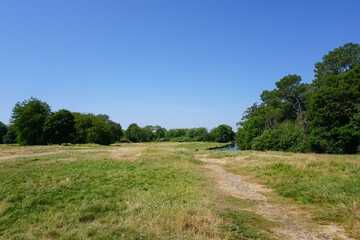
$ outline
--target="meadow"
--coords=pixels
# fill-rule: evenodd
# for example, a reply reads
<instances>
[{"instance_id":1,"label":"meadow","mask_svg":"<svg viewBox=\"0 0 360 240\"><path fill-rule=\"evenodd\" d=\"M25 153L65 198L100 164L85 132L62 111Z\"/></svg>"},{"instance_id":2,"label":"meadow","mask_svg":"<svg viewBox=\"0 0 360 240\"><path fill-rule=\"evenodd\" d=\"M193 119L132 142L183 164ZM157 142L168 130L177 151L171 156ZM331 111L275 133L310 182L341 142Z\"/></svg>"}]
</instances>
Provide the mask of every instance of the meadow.
<instances>
[{"instance_id":1,"label":"meadow","mask_svg":"<svg viewBox=\"0 0 360 240\"><path fill-rule=\"evenodd\" d=\"M0 239L6 239L270 239L272 223L249 211L242 209L249 202L224 195L213 187L201 162L194 157L194 149L219 145L214 143L146 143L142 144L125 144L109 146L89 145L55 146L41 146L25 147L14 145L1 145L0 150Z\"/></svg>"},{"instance_id":2,"label":"meadow","mask_svg":"<svg viewBox=\"0 0 360 240\"><path fill-rule=\"evenodd\" d=\"M267 197L268 202L298 210L312 216L309 221L318 225L335 224L344 228L347 235L359 240L360 172L360 155L338 155L302 154L278 152L238 151L197 151L193 149L218 146L218 143L206 143L128 143L106 146L88 144L64 146L57 145L43 146L0 145L0 239L287 239L286 234L278 231L283 223L270 218L256 211L261 205L260 201L234 195L219 187L222 183L215 175L206 159L220 164L229 173L245 176L248 181L261 185L273 191L260 193Z\"/></svg>"}]
</instances>

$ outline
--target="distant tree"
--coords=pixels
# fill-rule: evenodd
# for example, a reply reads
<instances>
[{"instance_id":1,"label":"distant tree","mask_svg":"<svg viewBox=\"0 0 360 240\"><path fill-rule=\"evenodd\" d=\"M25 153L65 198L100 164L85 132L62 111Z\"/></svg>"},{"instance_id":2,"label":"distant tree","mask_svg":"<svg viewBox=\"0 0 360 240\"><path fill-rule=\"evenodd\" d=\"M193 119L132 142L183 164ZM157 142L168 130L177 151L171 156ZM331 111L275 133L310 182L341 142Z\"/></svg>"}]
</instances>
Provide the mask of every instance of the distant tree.
<instances>
[{"instance_id":1,"label":"distant tree","mask_svg":"<svg viewBox=\"0 0 360 240\"><path fill-rule=\"evenodd\" d=\"M74 138L75 130L75 122L73 114L70 111L63 109L51 114L47 119L44 125L44 132L48 143L56 144L67 143L73 142Z\"/></svg>"},{"instance_id":2,"label":"distant tree","mask_svg":"<svg viewBox=\"0 0 360 240\"><path fill-rule=\"evenodd\" d=\"M141 128L135 123L131 123L133 124L130 124L125 133L126 138L132 142L140 142L142 140L143 136L143 132Z\"/></svg>"},{"instance_id":3,"label":"distant tree","mask_svg":"<svg viewBox=\"0 0 360 240\"><path fill-rule=\"evenodd\" d=\"M120 125L110 120L108 115L99 114L101 115L88 114L74 113L75 125L76 133L75 142L80 143L95 143L103 145L108 145L112 143L121 139L122 135L122 130Z\"/></svg>"},{"instance_id":4,"label":"distant tree","mask_svg":"<svg viewBox=\"0 0 360 240\"><path fill-rule=\"evenodd\" d=\"M157 125L157 126L154 127L154 136L156 140L157 138L157 140L165 138L165 135L167 130L165 128L161 128L163 127Z\"/></svg>"},{"instance_id":5,"label":"distant tree","mask_svg":"<svg viewBox=\"0 0 360 240\"><path fill-rule=\"evenodd\" d=\"M35 98L31 98L22 102L18 102L13 109L11 118L11 122L16 130L17 138L17 142L21 145L33 145L46 144L43 128L45 122L47 118L51 112L50 106L45 102L43 102Z\"/></svg>"},{"instance_id":6,"label":"distant tree","mask_svg":"<svg viewBox=\"0 0 360 240\"><path fill-rule=\"evenodd\" d=\"M95 115L90 113L86 114L78 113L73 113L74 118L75 122L75 128L76 132L74 140L75 143L87 143L88 137L87 139L87 135L88 129L89 129L93 126L94 118L95 120Z\"/></svg>"},{"instance_id":7,"label":"distant tree","mask_svg":"<svg viewBox=\"0 0 360 240\"><path fill-rule=\"evenodd\" d=\"M177 138L185 137L186 135L187 129L183 129L179 128L180 129L170 129L165 133L165 137L170 140L175 140Z\"/></svg>"},{"instance_id":8,"label":"distant tree","mask_svg":"<svg viewBox=\"0 0 360 240\"><path fill-rule=\"evenodd\" d=\"M95 120L91 128L87 129L87 143L94 143L104 145L108 145L114 142L114 136L110 125L103 121L103 119L99 118L95 118Z\"/></svg>"},{"instance_id":9,"label":"distant tree","mask_svg":"<svg viewBox=\"0 0 360 240\"><path fill-rule=\"evenodd\" d=\"M115 142L119 142L122 138L124 134L123 135L123 131L122 128L120 124L113 121L109 120L109 122L113 136Z\"/></svg>"},{"instance_id":10,"label":"distant tree","mask_svg":"<svg viewBox=\"0 0 360 240\"><path fill-rule=\"evenodd\" d=\"M6 144L11 144L16 143L16 131L13 125L9 125L8 127L7 125L7 131L5 135L2 139L3 139L3 143Z\"/></svg>"},{"instance_id":11,"label":"distant tree","mask_svg":"<svg viewBox=\"0 0 360 240\"><path fill-rule=\"evenodd\" d=\"M143 142L149 142L153 141L154 137L154 133L152 133L156 130L155 129L153 126L149 125L142 128L142 136L140 141Z\"/></svg>"},{"instance_id":12,"label":"distant tree","mask_svg":"<svg viewBox=\"0 0 360 240\"><path fill-rule=\"evenodd\" d=\"M3 140L3 139L6 135L7 131L7 126L3 123L0 121L0 144L4 143Z\"/></svg>"},{"instance_id":13,"label":"distant tree","mask_svg":"<svg viewBox=\"0 0 360 240\"><path fill-rule=\"evenodd\" d=\"M214 141L222 143L229 142L234 140L235 134L230 126L223 124L224 125L219 125L218 127L211 130L210 135Z\"/></svg>"},{"instance_id":14,"label":"distant tree","mask_svg":"<svg viewBox=\"0 0 360 240\"><path fill-rule=\"evenodd\" d=\"M208 141L209 139L209 134L206 128L202 127L198 128L195 128L187 129L186 135L190 141Z\"/></svg>"}]
</instances>

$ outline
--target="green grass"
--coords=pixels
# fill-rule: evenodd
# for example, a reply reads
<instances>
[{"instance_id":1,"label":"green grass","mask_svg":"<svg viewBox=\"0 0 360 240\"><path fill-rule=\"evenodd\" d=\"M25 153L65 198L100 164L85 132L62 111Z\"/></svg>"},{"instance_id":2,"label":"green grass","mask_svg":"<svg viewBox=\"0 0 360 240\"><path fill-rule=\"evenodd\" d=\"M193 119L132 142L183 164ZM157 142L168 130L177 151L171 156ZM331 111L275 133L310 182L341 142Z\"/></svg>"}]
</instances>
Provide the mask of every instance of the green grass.
<instances>
[{"instance_id":1,"label":"green grass","mask_svg":"<svg viewBox=\"0 0 360 240\"><path fill-rule=\"evenodd\" d=\"M360 232L358 228L360 221L360 155L337 155L315 154L303 154L272 152L240 151L234 152L225 151L223 152L211 152L212 157L221 158L226 157L230 159L227 168L234 173L251 175L256 177L273 189L282 196L293 199L303 205L309 207L320 220L330 221L342 224L355 236L359 236Z\"/></svg>"},{"instance_id":2,"label":"green grass","mask_svg":"<svg viewBox=\"0 0 360 240\"><path fill-rule=\"evenodd\" d=\"M64 152L57 154L15 158L0 161L0 239L267 239L267 234L262 232L263 225L260 217L233 207L233 203L222 200L222 196L211 187L192 151L187 150L204 146L204 143L177 144L162 143L152 144L126 144L114 147L95 147L96 152ZM37 147L25 149L27 153L40 152ZM41 148L46 152L46 147Z\"/></svg>"}]
</instances>

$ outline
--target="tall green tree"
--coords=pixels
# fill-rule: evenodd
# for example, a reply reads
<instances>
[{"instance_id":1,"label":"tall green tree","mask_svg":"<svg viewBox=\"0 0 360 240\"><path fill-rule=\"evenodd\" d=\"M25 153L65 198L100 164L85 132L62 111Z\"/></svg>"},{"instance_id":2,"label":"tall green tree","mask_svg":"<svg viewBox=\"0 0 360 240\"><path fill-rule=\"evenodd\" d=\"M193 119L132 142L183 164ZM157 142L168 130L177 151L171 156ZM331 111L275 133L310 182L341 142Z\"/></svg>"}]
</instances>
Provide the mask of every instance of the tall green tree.
<instances>
[{"instance_id":1,"label":"tall green tree","mask_svg":"<svg viewBox=\"0 0 360 240\"><path fill-rule=\"evenodd\" d=\"M155 129L153 126L149 125L142 128L142 136L140 141L143 142L149 142L153 141L154 137L154 133L152 133L156 130Z\"/></svg>"},{"instance_id":2,"label":"tall green tree","mask_svg":"<svg viewBox=\"0 0 360 240\"><path fill-rule=\"evenodd\" d=\"M235 134L230 126L223 124L221 125L220 125L216 128L215 128L210 131L210 135L214 141L218 142L223 143L229 142L234 140Z\"/></svg>"},{"instance_id":3,"label":"tall green tree","mask_svg":"<svg viewBox=\"0 0 360 240\"><path fill-rule=\"evenodd\" d=\"M120 124L115 122L111 120L108 121L108 122L110 126L113 136L115 142L119 142L123 136L123 132L122 128Z\"/></svg>"},{"instance_id":4,"label":"tall green tree","mask_svg":"<svg viewBox=\"0 0 360 240\"><path fill-rule=\"evenodd\" d=\"M165 138L165 135L167 130L164 128L160 126L156 125L154 128L154 136L156 140L159 140Z\"/></svg>"},{"instance_id":5,"label":"tall green tree","mask_svg":"<svg viewBox=\"0 0 360 240\"><path fill-rule=\"evenodd\" d=\"M294 120L298 118L305 134L307 131L307 126L305 112L306 112L305 101L306 92L308 89L308 84L301 83L301 77L297 75L287 75L279 81L275 83L277 88L271 91L264 91L261 96L263 102L268 108L267 115L271 120L275 116L278 122L281 122L285 120Z\"/></svg>"},{"instance_id":6,"label":"tall green tree","mask_svg":"<svg viewBox=\"0 0 360 240\"><path fill-rule=\"evenodd\" d=\"M143 132L141 128L135 123L131 123L125 132L125 136L132 142L140 142L143 137Z\"/></svg>"},{"instance_id":7,"label":"tall green tree","mask_svg":"<svg viewBox=\"0 0 360 240\"><path fill-rule=\"evenodd\" d=\"M313 95L309 102L308 113L312 130L312 135L310 139L314 147L314 151L320 152L337 153L352 153L356 152L360 139L360 135L358 121L358 117L360 113L360 63L347 72L339 75L333 75L323 79L323 84Z\"/></svg>"},{"instance_id":8,"label":"tall green tree","mask_svg":"<svg viewBox=\"0 0 360 240\"><path fill-rule=\"evenodd\" d=\"M3 140L3 139L6 135L7 131L7 126L3 123L0 121L0 144L4 143Z\"/></svg>"},{"instance_id":9,"label":"tall green tree","mask_svg":"<svg viewBox=\"0 0 360 240\"><path fill-rule=\"evenodd\" d=\"M13 109L11 118L11 122L16 130L17 138L17 142L22 145L33 145L46 144L43 128L46 120L51 112L50 106L45 102L43 102L38 99L32 97L28 100L22 102L18 102Z\"/></svg>"},{"instance_id":10,"label":"tall green tree","mask_svg":"<svg viewBox=\"0 0 360 240\"><path fill-rule=\"evenodd\" d=\"M322 61L315 64L315 68L314 70L316 79L315 79L314 83L317 87L323 84L323 79L332 75L337 75L341 73L345 72L351 69L355 66L360 63L360 45L352 43L347 43L342 46L331 51L327 54L322 57Z\"/></svg>"},{"instance_id":11,"label":"tall green tree","mask_svg":"<svg viewBox=\"0 0 360 240\"><path fill-rule=\"evenodd\" d=\"M75 126L76 132L75 143L94 143L104 145L108 145L117 141L121 138L122 134L122 130L120 125L110 120L109 116L102 114L96 115L92 114L88 114L74 113Z\"/></svg>"},{"instance_id":12,"label":"tall green tree","mask_svg":"<svg viewBox=\"0 0 360 240\"><path fill-rule=\"evenodd\" d=\"M94 143L104 145L108 145L114 142L114 135L112 131L111 126L108 122L106 122L104 118L97 116L93 119L93 121L92 126L88 129L86 131L87 139L86 137L87 143Z\"/></svg>"},{"instance_id":13,"label":"tall green tree","mask_svg":"<svg viewBox=\"0 0 360 240\"><path fill-rule=\"evenodd\" d=\"M3 135L3 143L6 144L12 144L16 143L16 131L13 125L9 125L8 127L7 125L7 131L5 135L4 137Z\"/></svg>"},{"instance_id":14,"label":"tall green tree","mask_svg":"<svg viewBox=\"0 0 360 240\"><path fill-rule=\"evenodd\" d=\"M64 109L62 109L50 115L45 122L44 127L44 132L48 143L57 144L65 143L69 143L74 141L75 127L75 122L73 114L69 111Z\"/></svg>"},{"instance_id":15,"label":"tall green tree","mask_svg":"<svg viewBox=\"0 0 360 240\"><path fill-rule=\"evenodd\" d=\"M73 113L73 114L75 122L75 126L76 132L74 142L77 143L87 143L87 137L88 129L89 129L93 126L94 118L95 120L95 115L90 113L86 114L78 113Z\"/></svg>"}]
</instances>

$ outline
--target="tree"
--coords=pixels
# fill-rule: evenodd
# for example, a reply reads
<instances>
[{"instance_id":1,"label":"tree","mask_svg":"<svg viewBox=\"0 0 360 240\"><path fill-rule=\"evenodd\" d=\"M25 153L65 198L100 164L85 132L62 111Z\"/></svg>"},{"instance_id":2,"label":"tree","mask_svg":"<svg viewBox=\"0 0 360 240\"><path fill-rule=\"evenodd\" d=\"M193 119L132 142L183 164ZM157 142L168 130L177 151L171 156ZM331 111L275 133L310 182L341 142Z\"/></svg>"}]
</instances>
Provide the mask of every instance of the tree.
<instances>
[{"instance_id":1,"label":"tree","mask_svg":"<svg viewBox=\"0 0 360 240\"><path fill-rule=\"evenodd\" d=\"M97 115L92 114L88 114L74 113L75 125L76 133L75 142L80 143L94 143L104 145L108 145L116 141L119 141L122 135L122 130L120 125L110 120L109 116L101 114Z\"/></svg>"},{"instance_id":2,"label":"tree","mask_svg":"<svg viewBox=\"0 0 360 240\"><path fill-rule=\"evenodd\" d=\"M165 138L166 130L167 129L163 128L162 127L157 125L157 126L154 127L154 136L156 140L159 140Z\"/></svg>"},{"instance_id":3,"label":"tree","mask_svg":"<svg viewBox=\"0 0 360 240\"><path fill-rule=\"evenodd\" d=\"M341 73L345 72L351 69L356 65L360 63L360 45L352 43L346 43L346 44L335 49L322 57L323 62L316 62L314 71L316 79L314 82L316 86L322 85L322 79L323 79L331 75L337 75Z\"/></svg>"},{"instance_id":4,"label":"tree","mask_svg":"<svg viewBox=\"0 0 360 240\"><path fill-rule=\"evenodd\" d=\"M47 119L44 125L44 132L48 143L56 144L67 143L73 142L74 138L75 130L75 122L73 114L70 111L63 109L51 114Z\"/></svg>"},{"instance_id":5,"label":"tree","mask_svg":"<svg viewBox=\"0 0 360 240\"><path fill-rule=\"evenodd\" d=\"M154 127L150 125L143 127L142 130L142 136L140 141L143 142L151 142L154 138Z\"/></svg>"},{"instance_id":6,"label":"tree","mask_svg":"<svg viewBox=\"0 0 360 240\"><path fill-rule=\"evenodd\" d=\"M93 125L95 115L90 113L86 114L78 113L73 113L74 118L75 122L75 128L76 132L74 140L75 143L87 143L87 132Z\"/></svg>"},{"instance_id":7,"label":"tree","mask_svg":"<svg viewBox=\"0 0 360 240\"><path fill-rule=\"evenodd\" d=\"M122 128L120 124L110 120L109 121L110 126L113 136L115 142L119 142L123 136L123 132Z\"/></svg>"},{"instance_id":8,"label":"tree","mask_svg":"<svg viewBox=\"0 0 360 240\"><path fill-rule=\"evenodd\" d=\"M11 144L16 143L16 131L13 125L10 125L7 127L7 131L5 136L3 136L3 143L6 144Z\"/></svg>"},{"instance_id":9,"label":"tree","mask_svg":"<svg viewBox=\"0 0 360 240\"><path fill-rule=\"evenodd\" d=\"M45 102L43 102L38 99L31 97L30 99L22 102L18 102L13 109L11 118L11 122L14 126L17 136L17 142L21 145L37 145L46 143L44 135L43 127L45 122L47 118L51 112L50 106Z\"/></svg>"},{"instance_id":10,"label":"tree","mask_svg":"<svg viewBox=\"0 0 360 240\"><path fill-rule=\"evenodd\" d=\"M248 150L252 148L252 142L256 137L260 136L267 127L265 119L267 118L266 115L268 112L266 109L265 104L255 104L246 110L242 119L242 121L237 124L239 126L238 130L236 134L235 141L238 147L243 150ZM277 119L273 124L279 124Z\"/></svg>"},{"instance_id":11,"label":"tree","mask_svg":"<svg viewBox=\"0 0 360 240\"><path fill-rule=\"evenodd\" d=\"M133 124L130 124L125 133L125 136L132 142L140 142L142 140L143 136L143 132L141 128L135 123L131 123Z\"/></svg>"},{"instance_id":12,"label":"tree","mask_svg":"<svg viewBox=\"0 0 360 240\"><path fill-rule=\"evenodd\" d=\"M355 153L360 140L360 135L358 117L360 113L360 63L347 72L339 75L333 75L323 79L323 85L314 93L309 101L308 114L312 130L312 134L311 139L314 151L318 152L337 153Z\"/></svg>"},{"instance_id":13,"label":"tree","mask_svg":"<svg viewBox=\"0 0 360 240\"><path fill-rule=\"evenodd\" d=\"M0 144L4 143L3 140L3 139L6 135L7 131L7 126L3 123L0 121Z\"/></svg>"},{"instance_id":14,"label":"tree","mask_svg":"<svg viewBox=\"0 0 360 240\"><path fill-rule=\"evenodd\" d=\"M218 126L218 127L211 130L210 135L213 140L217 142L223 143L233 141L235 136L235 134L230 126L223 124L221 125Z\"/></svg>"},{"instance_id":15,"label":"tree","mask_svg":"<svg viewBox=\"0 0 360 240\"><path fill-rule=\"evenodd\" d=\"M275 117L277 123L281 122L285 120L295 120L298 115L300 123L304 132L307 133L307 127L305 113L306 110L304 100L308 86L307 84L301 83L301 77L297 75L291 75L289 74L276 83L277 88L271 91L264 91L261 96L263 102L268 108L267 115L272 121ZM277 124L273 124L271 128L275 128Z\"/></svg>"},{"instance_id":16,"label":"tree","mask_svg":"<svg viewBox=\"0 0 360 240\"><path fill-rule=\"evenodd\" d=\"M86 130L87 134L87 143L94 143L104 145L108 145L114 142L114 136L111 128L110 125L105 123L102 118L97 117L93 123L92 127Z\"/></svg>"}]
</instances>

